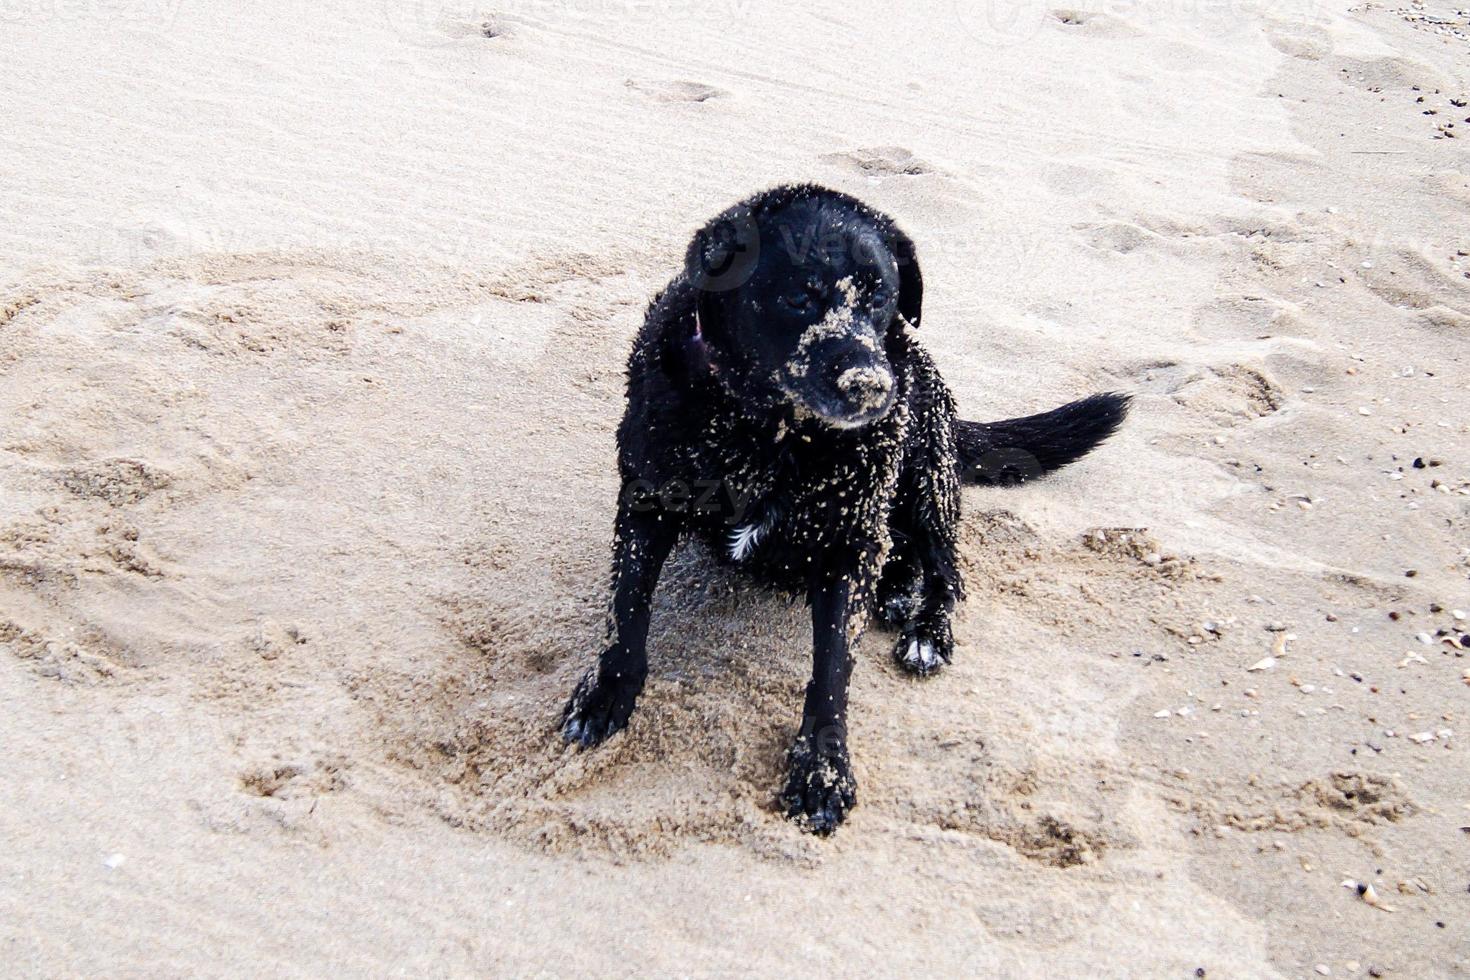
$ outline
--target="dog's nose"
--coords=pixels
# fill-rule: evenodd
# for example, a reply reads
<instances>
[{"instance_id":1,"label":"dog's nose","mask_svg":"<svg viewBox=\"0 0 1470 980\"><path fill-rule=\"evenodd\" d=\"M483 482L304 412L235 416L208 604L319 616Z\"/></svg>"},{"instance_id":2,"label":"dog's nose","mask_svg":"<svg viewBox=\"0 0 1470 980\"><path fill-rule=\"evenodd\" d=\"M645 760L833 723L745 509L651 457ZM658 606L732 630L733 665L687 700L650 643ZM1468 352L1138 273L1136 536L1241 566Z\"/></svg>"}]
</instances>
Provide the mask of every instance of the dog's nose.
<instances>
[{"instance_id":1,"label":"dog's nose","mask_svg":"<svg viewBox=\"0 0 1470 980\"><path fill-rule=\"evenodd\" d=\"M859 413L884 406L890 394L894 383L892 373L877 366L869 365L849 368L841 372L836 381L837 388Z\"/></svg>"}]
</instances>

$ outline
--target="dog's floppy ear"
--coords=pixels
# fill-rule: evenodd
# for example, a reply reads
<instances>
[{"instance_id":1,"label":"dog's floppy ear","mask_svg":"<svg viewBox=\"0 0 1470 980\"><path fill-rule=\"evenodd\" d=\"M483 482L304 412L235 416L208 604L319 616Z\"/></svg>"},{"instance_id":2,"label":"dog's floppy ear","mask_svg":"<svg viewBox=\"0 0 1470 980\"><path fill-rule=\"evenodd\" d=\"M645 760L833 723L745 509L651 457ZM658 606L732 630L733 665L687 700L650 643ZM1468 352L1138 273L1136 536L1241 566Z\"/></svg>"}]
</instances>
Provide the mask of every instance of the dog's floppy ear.
<instances>
[{"instance_id":1,"label":"dog's floppy ear","mask_svg":"<svg viewBox=\"0 0 1470 980\"><path fill-rule=\"evenodd\" d=\"M894 226L891 230L891 246L899 271L898 313L913 328L919 327L922 310L923 290L922 277L914 243L904 232Z\"/></svg>"}]
</instances>

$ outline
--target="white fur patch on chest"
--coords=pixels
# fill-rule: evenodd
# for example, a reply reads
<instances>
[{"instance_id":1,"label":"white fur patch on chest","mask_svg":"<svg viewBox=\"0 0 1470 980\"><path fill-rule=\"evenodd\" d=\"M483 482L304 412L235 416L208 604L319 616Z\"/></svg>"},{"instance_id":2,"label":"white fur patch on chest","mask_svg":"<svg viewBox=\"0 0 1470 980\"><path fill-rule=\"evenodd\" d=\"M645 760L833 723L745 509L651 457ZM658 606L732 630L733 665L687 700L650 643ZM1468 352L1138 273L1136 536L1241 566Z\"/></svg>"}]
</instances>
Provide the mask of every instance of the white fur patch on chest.
<instances>
[{"instance_id":1,"label":"white fur patch on chest","mask_svg":"<svg viewBox=\"0 0 1470 980\"><path fill-rule=\"evenodd\" d=\"M732 560L738 562L745 560L758 546L769 530L766 522L743 525L736 528L730 533L729 542L729 553Z\"/></svg>"}]
</instances>

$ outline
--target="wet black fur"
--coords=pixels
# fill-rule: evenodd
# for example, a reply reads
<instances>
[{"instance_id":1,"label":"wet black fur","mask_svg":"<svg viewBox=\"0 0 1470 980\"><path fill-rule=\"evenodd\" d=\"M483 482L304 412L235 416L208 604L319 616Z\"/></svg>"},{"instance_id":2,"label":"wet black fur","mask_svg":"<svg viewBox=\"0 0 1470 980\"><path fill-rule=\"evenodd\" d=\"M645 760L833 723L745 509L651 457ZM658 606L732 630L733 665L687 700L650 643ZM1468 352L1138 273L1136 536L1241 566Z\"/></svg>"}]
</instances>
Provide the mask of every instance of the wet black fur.
<instances>
[{"instance_id":1,"label":"wet black fur","mask_svg":"<svg viewBox=\"0 0 1470 980\"><path fill-rule=\"evenodd\" d=\"M563 735L591 747L625 726L646 680L649 603L663 562L681 534L700 536L727 563L740 528L766 528L737 564L769 583L805 593L813 613L813 672L781 799L788 813L819 833L831 832L856 800L845 739L850 650L871 612L899 633L894 655L913 673L930 674L952 656L951 611L964 592L955 557L960 482L1002 483L1030 479L1080 458L1114 431L1126 414L1127 396L1099 394L1040 415L986 424L959 421L944 381L913 335L922 317L922 279L912 243L888 217L839 192L805 184L762 192L720 214L694 237L684 269L652 303L629 360L627 410L617 435L623 491L616 520L608 646L571 696L563 716Z\"/></svg>"}]
</instances>

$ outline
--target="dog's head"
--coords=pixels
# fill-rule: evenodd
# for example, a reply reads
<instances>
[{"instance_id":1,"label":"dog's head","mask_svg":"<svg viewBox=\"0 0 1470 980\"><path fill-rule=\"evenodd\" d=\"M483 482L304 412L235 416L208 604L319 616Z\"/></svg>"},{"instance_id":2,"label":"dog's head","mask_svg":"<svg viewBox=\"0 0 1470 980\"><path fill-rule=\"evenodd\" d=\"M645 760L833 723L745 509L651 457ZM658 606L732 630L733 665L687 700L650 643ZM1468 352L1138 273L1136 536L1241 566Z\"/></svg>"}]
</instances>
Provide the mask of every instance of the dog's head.
<instances>
[{"instance_id":1,"label":"dog's head","mask_svg":"<svg viewBox=\"0 0 1470 980\"><path fill-rule=\"evenodd\" d=\"M834 428L855 429L885 417L896 400L897 382L890 358L890 340L906 327L918 326L922 303L922 281L912 243L887 217L845 194L809 185L766 191L722 213L696 235L686 257L686 275L697 290L697 332L722 383L743 399L763 405L783 403Z\"/></svg>"}]
</instances>

